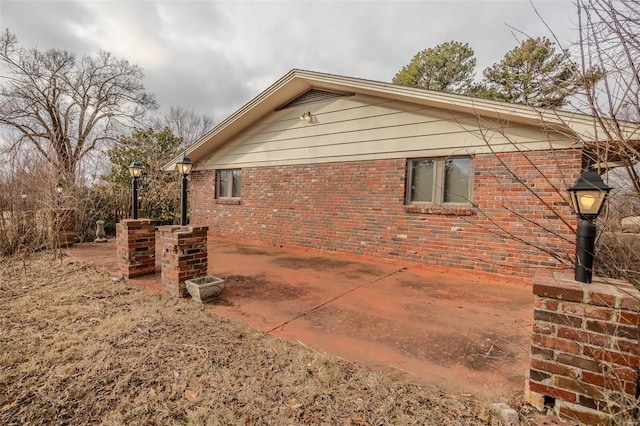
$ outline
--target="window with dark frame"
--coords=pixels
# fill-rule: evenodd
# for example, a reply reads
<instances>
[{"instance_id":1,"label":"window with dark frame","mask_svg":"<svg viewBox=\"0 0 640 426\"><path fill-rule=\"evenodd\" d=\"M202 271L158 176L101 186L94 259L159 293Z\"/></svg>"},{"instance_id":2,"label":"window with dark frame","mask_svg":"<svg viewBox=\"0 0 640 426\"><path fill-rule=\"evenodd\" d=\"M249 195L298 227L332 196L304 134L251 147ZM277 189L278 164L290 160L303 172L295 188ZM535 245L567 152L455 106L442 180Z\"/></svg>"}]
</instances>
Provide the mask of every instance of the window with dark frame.
<instances>
[{"instance_id":1,"label":"window with dark frame","mask_svg":"<svg viewBox=\"0 0 640 426\"><path fill-rule=\"evenodd\" d=\"M216 173L216 199L227 199L240 198L241 194L241 169L227 169L225 170L218 170Z\"/></svg>"},{"instance_id":2,"label":"window with dark frame","mask_svg":"<svg viewBox=\"0 0 640 426\"><path fill-rule=\"evenodd\" d=\"M472 190L471 179L472 159L468 157L448 157L446 158L428 158L410 159L407 163L407 184L406 199L407 204L465 205L470 204Z\"/></svg>"}]
</instances>

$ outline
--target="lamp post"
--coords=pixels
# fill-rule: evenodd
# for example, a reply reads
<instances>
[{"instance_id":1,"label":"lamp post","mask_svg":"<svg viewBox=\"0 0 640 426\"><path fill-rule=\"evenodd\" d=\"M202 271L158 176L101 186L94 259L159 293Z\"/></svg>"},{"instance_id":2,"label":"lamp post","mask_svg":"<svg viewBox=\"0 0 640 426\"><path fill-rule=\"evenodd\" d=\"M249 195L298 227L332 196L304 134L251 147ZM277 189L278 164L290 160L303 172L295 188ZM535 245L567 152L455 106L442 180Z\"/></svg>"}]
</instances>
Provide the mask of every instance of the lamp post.
<instances>
[{"instance_id":1,"label":"lamp post","mask_svg":"<svg viewBox=\"0 0 640 426\"><path fill-rule=\"evenodd\" d=\"M133 219L138 219L138 192L137 183L138 179L141 175L144 169L142 165L141 165L134 160L128 168L130 175L132 178L132 213Z\"/></svg>"},{"instance_id":2,"label":"lamp post","mask_svg":"<svg viewBox=\"0 0 640 426\"><path fill-rule=\"evenodd\" d=\"M192 161L188 157L184 156L182 160L176 163L176 168L179 173L182 177L181 192L181 226L187 226L187 194L188 176L193 166Z\"/></svg>"},{"instance_id":3,"label":"lamp post","mask_svg":"<svg viewBox=\"0 0 640 426\"><path fill-rule=\"evenodd\" d=\"M57 195L57 200L58 204L60 204L63 191L63 186L61 182L58 182L55 187L55 191Z\"/></svg>"},{"instance_id":4,"label":"lamp post","mask_svg":"<svg viewBox=\"0 0 640 426\"><path fill-rule=\"evenodd\" d=\"M575 280L584 283L591 283L593 267L596 230L595 220L601 212L608 194L612 188L606 185L599 174L592 170L589 165L572 187L568 189L571 199L572 205L580 220L577 230Z\"/></svg>"}]
</instances>

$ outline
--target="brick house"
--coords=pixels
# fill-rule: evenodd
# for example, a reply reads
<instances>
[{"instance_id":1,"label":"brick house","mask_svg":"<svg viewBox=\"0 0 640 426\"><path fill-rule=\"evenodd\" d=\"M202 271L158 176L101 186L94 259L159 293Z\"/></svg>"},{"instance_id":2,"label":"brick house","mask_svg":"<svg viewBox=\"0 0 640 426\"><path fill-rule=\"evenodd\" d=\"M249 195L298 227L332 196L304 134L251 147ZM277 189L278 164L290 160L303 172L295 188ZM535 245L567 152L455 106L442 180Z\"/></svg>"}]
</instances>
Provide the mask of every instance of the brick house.
<instances>
[{"instance_id":1,"label":"brick house","mask_svg":"<svg viewBox=\"0 0 640 426\"><path fill-rule=\"evenodd\" d=\"M491 274L517 276L528 282L538 268L565 269L572 264L575 242L575 220L567 201L566 189L579 177L583 164L582 143L592 122L588 117L360 79L294 69L225 120L185 152L195 164L190 183L190 223L209 226L209 236L248 240L272 245L296 247L426 265L437 268L459 268Z\"/></svg>"}]
</instances>

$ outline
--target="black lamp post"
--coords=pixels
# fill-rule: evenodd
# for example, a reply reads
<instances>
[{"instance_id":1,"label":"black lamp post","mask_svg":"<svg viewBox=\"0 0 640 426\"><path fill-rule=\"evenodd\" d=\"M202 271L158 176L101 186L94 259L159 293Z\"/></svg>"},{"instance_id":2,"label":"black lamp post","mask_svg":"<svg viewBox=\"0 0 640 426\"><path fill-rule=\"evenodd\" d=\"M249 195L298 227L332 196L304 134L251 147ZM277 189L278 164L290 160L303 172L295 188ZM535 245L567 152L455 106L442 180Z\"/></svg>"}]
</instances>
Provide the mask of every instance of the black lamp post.
<instances>
[{"instance_id":1,"label":"black lamp post","mask_svg":"<svg viewBox=\"0 0 640 426\"><path fill-rule=\"evenodd\" d=\"M138 219L138 192L137 183L138 179L141 175L144 169L142 165L141 165L134 160L128 168L130 175L132 178L132 211L133 219Z\"/></svg>"},{"instance_id":2,"label":"black lamp post","mask_svg":"<svg viewBox=\"0 0 640 426\"><path fill-rule=\"evenodd\" d=\"M607 197L612 188L607 186L603 181L600 175L588 166L572 187L568 188L571 198L572 205L576 212L580 220L577 230L576 263L575 268L575 280L584 283L591 283L592 277L594 254L596 231L596 226L594 222L600 213Z\"/></svg>"},{"instance_id":3,"label":"black lamp post","mask_svg":"<svg viewBox=\"0 0 640 426\"><path fill-rule=\"evenodd\" d=\"M187 194L188 176L193 166L192 161L188 157L184 156L182 160L176 163L176 168L182 177L181 194L181 226L187 226Z\"/></svg>"}]
</instances>

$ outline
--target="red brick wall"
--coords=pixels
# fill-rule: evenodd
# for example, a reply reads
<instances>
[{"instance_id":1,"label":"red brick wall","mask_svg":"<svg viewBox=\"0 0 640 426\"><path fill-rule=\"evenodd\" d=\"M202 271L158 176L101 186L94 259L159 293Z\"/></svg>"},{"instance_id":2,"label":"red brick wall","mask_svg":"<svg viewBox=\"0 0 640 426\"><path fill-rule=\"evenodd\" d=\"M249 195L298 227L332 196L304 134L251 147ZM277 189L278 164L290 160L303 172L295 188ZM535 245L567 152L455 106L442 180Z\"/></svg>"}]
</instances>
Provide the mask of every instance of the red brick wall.
<instances>
[{"instance_id":1,"label":"red brick wall","mask_svg":"<svg viewBox=\"0 0 640 426\"><path fill-rule=\"evenodd\" d=\"M207 236L208 226L197 226L183 227L175 225L167 225L159 227L162 245L161 266L161 281L164 289L172 295L183 297L188 297L185 281L206 276L208 263L207 252Z\"/></svg>"},{"instance_id":2,"label":"red brick wall","mask_svg":"<svg viewBox=\"0 0 640 426\"><path fill-rule=\"evenodd\" d=\"M247 168L242 169L242 198L240 203L226 204L215 200L215 171L197 171L192 173L191 192L191 223L210 225L210 235L246 239L275 245L294 246L413 262L442 267L451 267L531 278L536 267L553 268L560 265L549 253L555 253L571 262L576 238L571 230L544 202L556 209L572 227L575 223L569 208L561 197L580 174L581 152L574 150L538 151L527 154L513 153L477 155L474 160L474 179L473 200L477 207L449 209L405 206L406 159L401 159ZM539 199L526 189L523 182L533 188ZM542 251L516 240L526 241L547 251ZM553 184L560 189L561 194L553 190Z\"/></svg>"},{"instance_id":3,"label":"red brick wall","mask_svg":"<svg viewBox=\"0 0 640 426\"><path fill-rule=\"evenodd\" d=\"M124 277L127 279L155 273L155 221L148 219L124 219L116 225L116 247L119 264Z\"/></svg>"},{"instance_id":4,"label":"red brick wall","mask_svg":"<svg viewBox=\"0 0 640 426\"><path fill-rule=\"evenodd\" d=\"M531 366L525 394L528 402L542 410L546 405L563 418L579 421L583 424L610 424L609 420L624 410L635 406L640 360L640 292L628 283L617 281L595 281L591 284L577 282L572 279L556 279L548 277L537 277L533 286L535 298L533 333L531 352Z\"/></svg>"}]
</instances>

